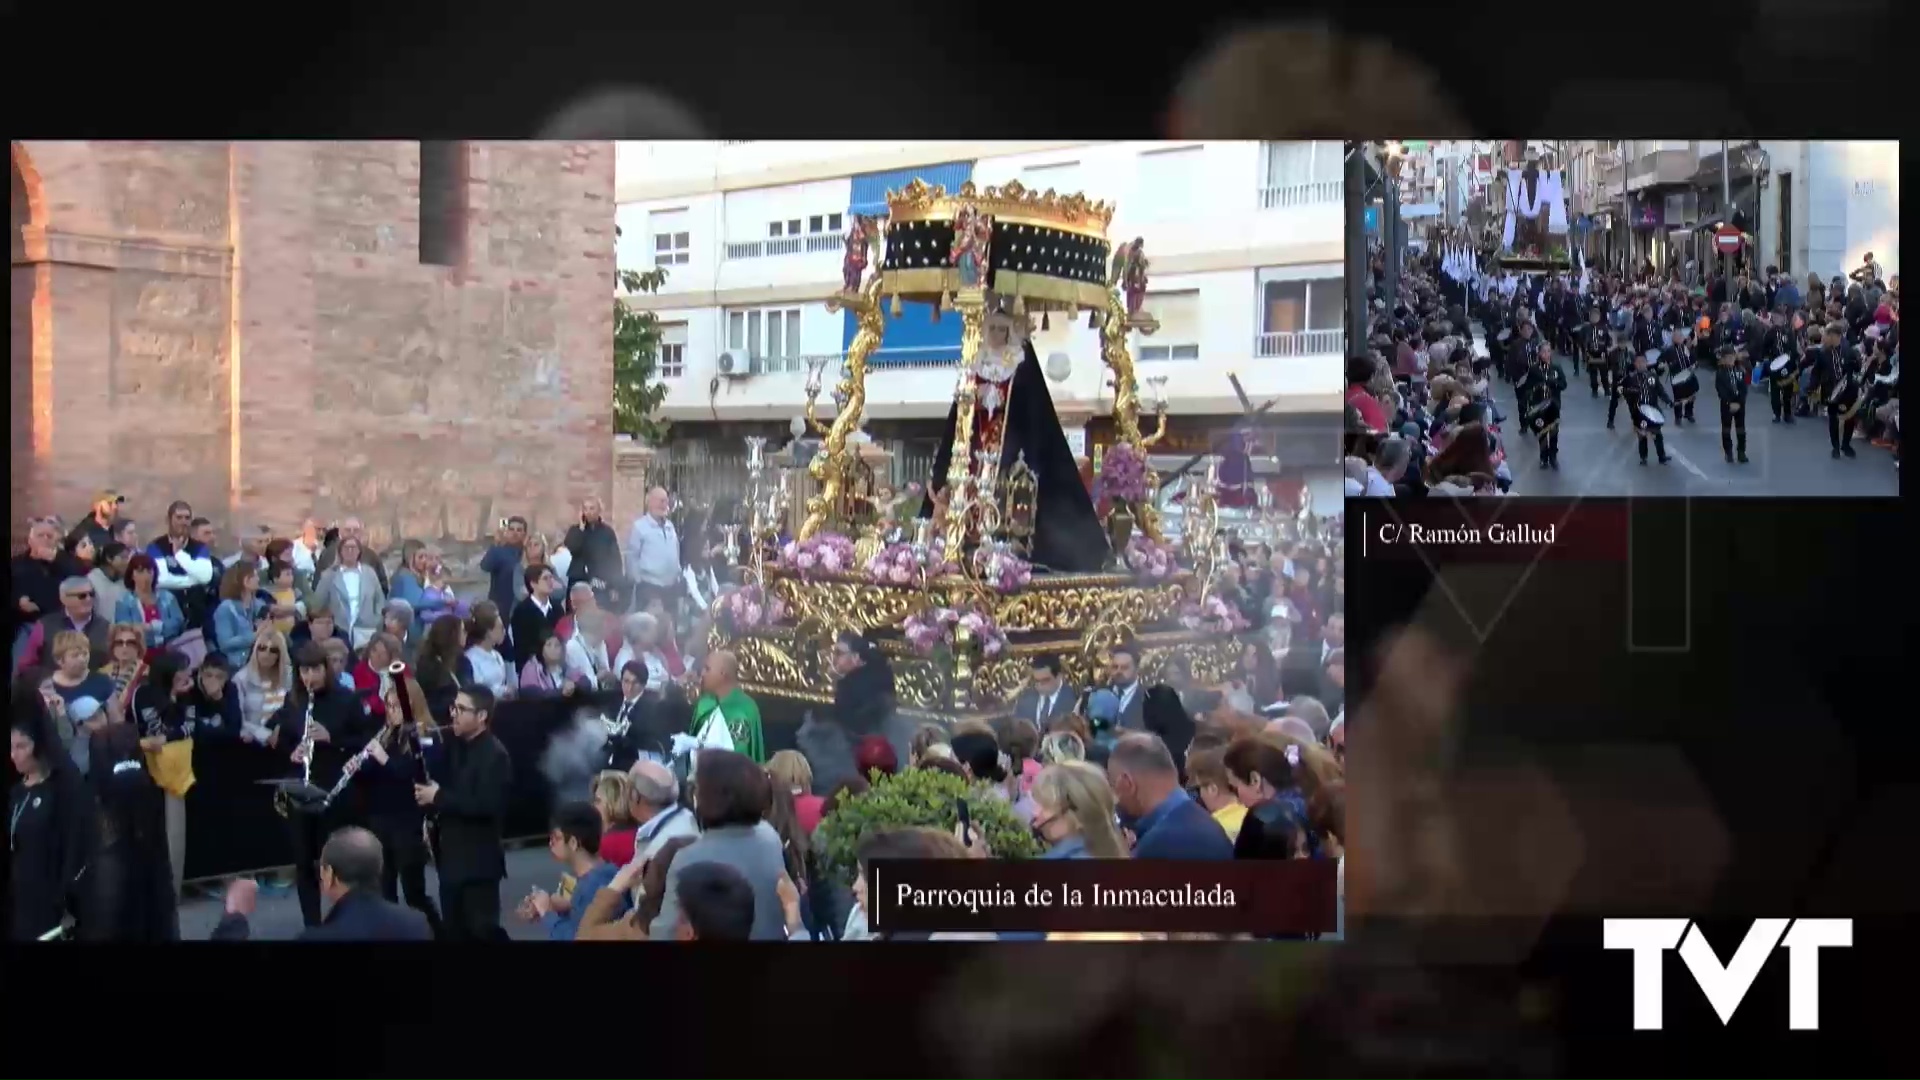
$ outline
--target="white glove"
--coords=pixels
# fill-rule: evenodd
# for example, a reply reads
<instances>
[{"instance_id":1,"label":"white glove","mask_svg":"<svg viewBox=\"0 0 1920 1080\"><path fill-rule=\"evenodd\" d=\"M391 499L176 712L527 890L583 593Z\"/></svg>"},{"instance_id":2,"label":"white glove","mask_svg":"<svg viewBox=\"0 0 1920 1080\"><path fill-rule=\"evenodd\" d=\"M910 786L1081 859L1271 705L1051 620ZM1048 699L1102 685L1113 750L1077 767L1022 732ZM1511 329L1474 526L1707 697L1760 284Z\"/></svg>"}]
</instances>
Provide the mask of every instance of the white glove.
<instances>
[{"instance_id":1,"label":"white glove","mask_svg":"<svg viewBox=\"0 0 1920 1080\"><path fill-rule=\"evenodd\" d=\"M690 754L699 747L699 742L691 735L684 733L677 733L672 736L670 748L673 755L678 757Z\"/></svg>"}]
</instances>

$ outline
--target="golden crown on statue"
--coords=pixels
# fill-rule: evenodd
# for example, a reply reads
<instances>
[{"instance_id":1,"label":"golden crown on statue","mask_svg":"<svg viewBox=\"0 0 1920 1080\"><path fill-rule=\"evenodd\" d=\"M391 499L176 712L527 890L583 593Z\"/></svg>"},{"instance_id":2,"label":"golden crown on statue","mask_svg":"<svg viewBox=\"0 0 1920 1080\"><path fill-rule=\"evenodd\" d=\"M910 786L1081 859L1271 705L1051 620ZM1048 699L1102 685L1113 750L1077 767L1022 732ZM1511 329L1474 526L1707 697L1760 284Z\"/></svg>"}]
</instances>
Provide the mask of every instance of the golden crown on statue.
<instances>
[{"instance_id":1,"label":"golden crown on statue","mask_svg":"<svg viewBox=\"0 0 1920 1080\"><path fill-rule=\"evenodd\" d=\"M930 186L916 178L900 191L887 193L890 221L897 223L921 221L953 221L963 206L970 206L975 212L991 216L996 222L1046 227L1104 240L1115 211L1115 205L1089 199L1081 194L1060 194L1051 189L1042 192L1027 188L1016 179L1004 185L979 188L970 180L951 193L943 186Z\"/></svg>"}]
</instances>

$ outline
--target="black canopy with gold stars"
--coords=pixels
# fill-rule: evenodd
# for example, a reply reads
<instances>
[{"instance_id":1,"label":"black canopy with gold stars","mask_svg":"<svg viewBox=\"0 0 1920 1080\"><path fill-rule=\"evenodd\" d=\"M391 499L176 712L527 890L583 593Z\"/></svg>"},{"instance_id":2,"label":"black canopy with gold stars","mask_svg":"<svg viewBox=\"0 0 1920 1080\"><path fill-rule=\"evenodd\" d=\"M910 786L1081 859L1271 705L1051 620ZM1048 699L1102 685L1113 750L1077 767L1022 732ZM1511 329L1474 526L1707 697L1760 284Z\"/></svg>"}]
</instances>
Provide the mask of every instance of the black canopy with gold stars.
<instances>
[{"instance_id":1,"label":"black canopy with gold stars","mask_svg":"<svg viewBox=\"0 0 1920 1080\"><path fill-rule=\"evenodd\" d=\"M1042 224L995 221L989 245L987 288L1002 298L1017 298L1036 310L1104 309L1109 294L1106 283L1112 246L1105 239ZM890 221L886 229L883 292L908 300L938 302L960 288L959 274L952 264L953 220Z\"/></svg>"}]
</instances>

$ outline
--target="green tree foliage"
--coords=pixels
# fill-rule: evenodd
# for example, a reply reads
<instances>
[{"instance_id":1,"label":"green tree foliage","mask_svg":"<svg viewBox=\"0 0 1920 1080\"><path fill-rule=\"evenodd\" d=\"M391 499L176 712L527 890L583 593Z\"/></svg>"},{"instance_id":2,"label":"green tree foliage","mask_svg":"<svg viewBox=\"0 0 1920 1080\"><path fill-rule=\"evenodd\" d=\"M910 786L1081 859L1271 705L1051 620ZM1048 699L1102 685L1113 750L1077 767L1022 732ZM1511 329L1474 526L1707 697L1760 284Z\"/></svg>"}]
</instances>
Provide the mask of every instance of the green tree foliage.
<instances>
[{"instance_id":1,"label":"green tree foliage","mask_svg":"<svg viewBox=\"0 0 1920 1080\"><path fill-rule=\"evenodd\" d=\"M659 267L648 271L618 270L617 275L618 289L615 299L614 346L614 433L633 436L656 445L664 441L670 424L652 415L666 395L666 386L657 379L660 338L659 321L654 313L629 306L624 295L657 292L667 280L668 269ZM621 232L616 225L616 238Z\"/></svg>"},{"instance_id":2,"label":"green tree foliage","mask_svg":"<svg viewBox=\"0 0 1920 1080\"><path fill-rule=\"evenodd\" d=\"M965 799L973 826L983 831L990 853L999 858L1029 858L1039 854L1037 841L1009 804L984 786L940 770L909 768L891 777L874 772L870 790L857 796L842 796L834 811L820 822L814 841L828 871L849 883L857 869L857 847L871 833L902 827L927 826L951 834L958 824L958 802Z\"/></svg>"}]
</instances>

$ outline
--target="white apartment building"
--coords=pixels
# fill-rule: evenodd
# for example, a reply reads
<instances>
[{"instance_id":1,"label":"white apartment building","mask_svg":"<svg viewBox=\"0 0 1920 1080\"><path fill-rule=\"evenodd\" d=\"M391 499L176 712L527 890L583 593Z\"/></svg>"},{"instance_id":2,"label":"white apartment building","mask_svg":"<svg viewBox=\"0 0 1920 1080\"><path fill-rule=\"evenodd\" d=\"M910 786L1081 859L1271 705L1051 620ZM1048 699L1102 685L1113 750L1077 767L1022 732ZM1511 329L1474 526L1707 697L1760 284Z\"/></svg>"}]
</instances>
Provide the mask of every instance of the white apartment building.
<instances>
[{"instance_id":1,"label":"white apartment building","mask_svg":"<svg viewBox=\"0 0 1920 1080\"><path fill-rule=\"evenodd\" d=\"M1760 265L1787 268L1803 279L1811 271L1826 279L1853 271L1870 250L1888 276L1899 274L1899 141L1890 140L1761 140L1759 146L1765 153L1759 179L1758 212L1753 228Z\"/></svg>"},{"instance_id":2,"label":"white apartment building","mask_svg":"<svg viewBox=\"0 0 1920 1080\"><path fill-rule=\"evenodd\" d=\"M1342 269L1342 145L1336 142L812 142L625 142L618 144L619 264L624 269L668 268L669 278L659 294L631 297L663 321L664 416L675 423L675 442L737 436L783 432L804 409L808 359L829 358L817 415L832 415L831 390L852 335L851 319L824 304L841 286L842 236L853 213L885 215L884 194L916 177L952 188L969 179L983 188L1017 179L1030 188L1077 192L1118 205L1109 239L1144 238L1152 273L1147 308L1162 324L1157 334L1133 342L1141 380L1166 375L1172 431L1197 440L1231 425L1243 412L1228 377L1234 373L1256 406L1274 398L1275 426L1302 431L1309 416L1326 445L1316 464L1337 462L1344 356ZM911 305L889 327L866 377L868 430L878 441L932 440L950 408L959 352L960 319ZM1095 331L1082 319L1052 318L1034 340L1043 361L1057 352L1069 356L1072 374L1049 387L1071 439L1099 438L1113 399ZM1304 452L1282 440L1282 458Z\"/></svg>"}]
</instances>

